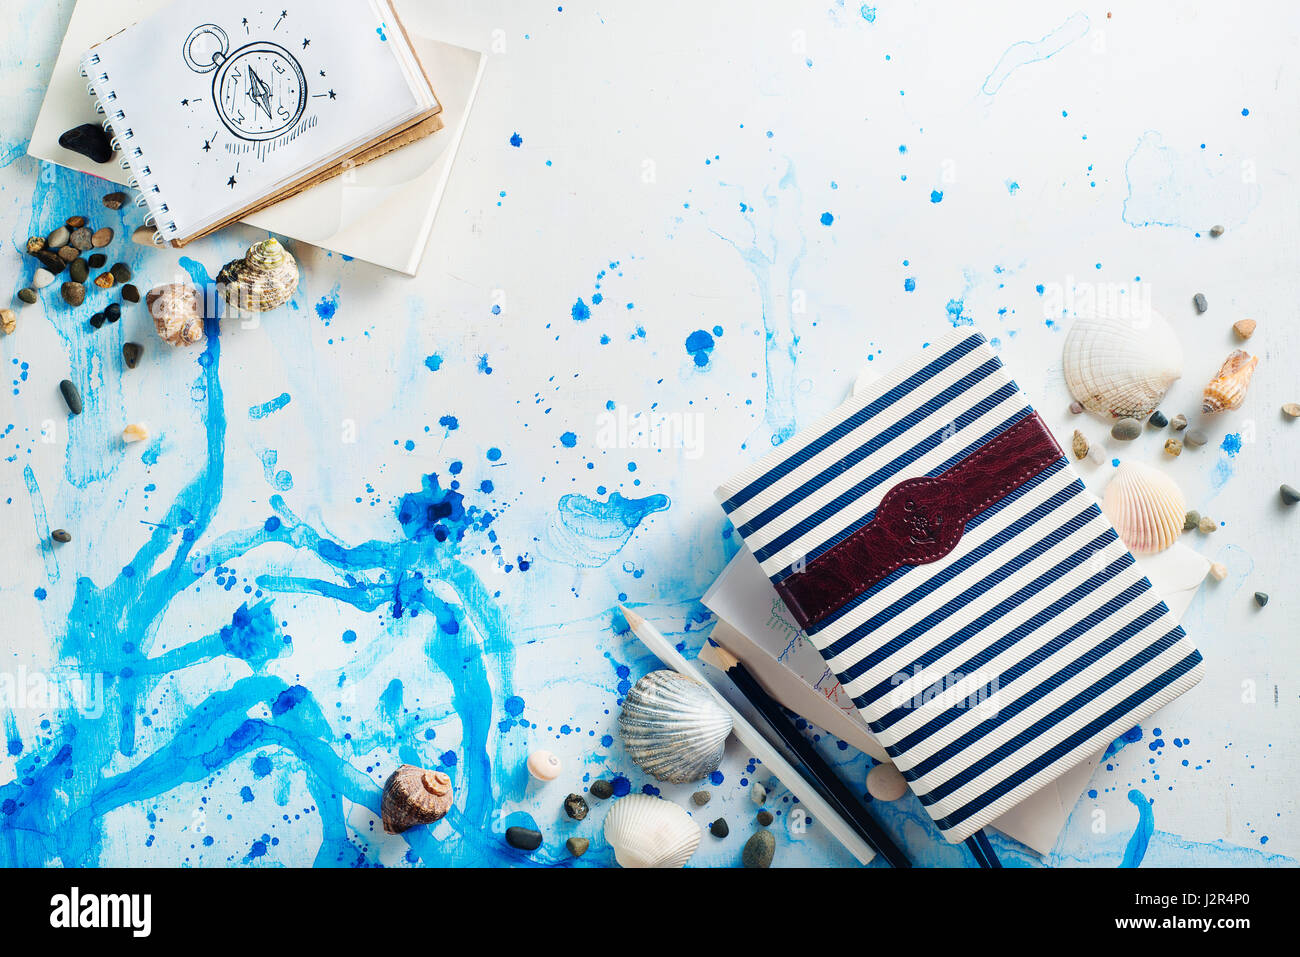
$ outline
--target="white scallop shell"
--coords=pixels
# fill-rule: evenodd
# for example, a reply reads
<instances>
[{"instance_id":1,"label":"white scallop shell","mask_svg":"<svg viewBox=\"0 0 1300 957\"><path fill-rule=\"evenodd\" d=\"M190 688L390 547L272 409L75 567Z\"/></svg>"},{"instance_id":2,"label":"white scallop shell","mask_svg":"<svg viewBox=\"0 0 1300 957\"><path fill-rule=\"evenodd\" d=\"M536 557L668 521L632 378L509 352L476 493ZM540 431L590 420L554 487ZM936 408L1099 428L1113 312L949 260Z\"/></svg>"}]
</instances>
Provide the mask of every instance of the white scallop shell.
<instances>
[{"instance_id":1,"label":"white scallop shell","mask_svg":"<svg viewBox=\"0 0 1300 957\"><path fill-rule=\"evenodd\" d=\"M645 674L628 693L619 720L620 734L629 757L642 769L660 781L682 783L700 780L715 771L721 763L725 742L733 727L731 716L716 702L709 689L696 680L668 669Z\"/></svg>"},{"instance_id":2,"label":"white scallop shell","mask_svg":"<svg viewBox=\"0 0 1300 957\"><path fill-rule=\"evenodd\" d=\"M1105 489L1102 508L1125 544L1135 553L1148 554L1162 551L1174 543L1182 532L1186 511L1186 504L1182 492L1170 477L1155 468L1139 463L1126 462L1121 464Z\"/></svg>"},{"instance_id":3,"label":"white scallop shell","mask_svg":"<svg viewBox=\"0 0 1300 957\"><path fill-rule=\"evenodd\" d=\"M698 847L701 837L701 828L682 808L666 800L648 795L630 795L616 801L604 820L604 837L613 849L618 863L623 868L682 868Z\"/></svg>"},{"instance_id":4,"label":"white scallop shell","mask_svg":"<svg viewBox=\"0 0 1300 957\"><path fill-rule=\"evenodd\" d=\"M1145 419L1157 406L1173 382L1181 376L1183 363L1182 350L1172 329L1157 312L1147 309L1130 318L1105 315L1082 316L1074 321L1066 337L1063 349L1064 376L1071 395L1088 410L1107 417Z\"/></svg>"}]
</instances>

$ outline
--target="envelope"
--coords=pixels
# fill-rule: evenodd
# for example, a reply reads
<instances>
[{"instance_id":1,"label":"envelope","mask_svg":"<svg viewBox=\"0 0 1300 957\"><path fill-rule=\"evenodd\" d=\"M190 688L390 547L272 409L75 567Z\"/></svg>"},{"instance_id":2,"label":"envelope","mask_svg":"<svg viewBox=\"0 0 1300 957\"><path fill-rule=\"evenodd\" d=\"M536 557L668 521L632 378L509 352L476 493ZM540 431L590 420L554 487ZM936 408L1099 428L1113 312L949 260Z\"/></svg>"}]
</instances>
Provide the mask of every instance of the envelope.
<instances>
[{"instance_id":1,"label":"envelope","mask_svg":"<svg viewBox=\"0 0 1300 957\"><path fill-rule=\"evenodd\" d=\"M487 59L484 53L413 34L410 39L442 104L442 130L337 176L244 219L243 223L414 276L426 247ZM28 148L31 156L125 185L129 175L115 161L101 165L57 145L58 136L73 126L99 120L94 98L87 93L78 58L87 48L165 5L166 0L79 0L73 11Z\"/></svg>"}]
</instances>

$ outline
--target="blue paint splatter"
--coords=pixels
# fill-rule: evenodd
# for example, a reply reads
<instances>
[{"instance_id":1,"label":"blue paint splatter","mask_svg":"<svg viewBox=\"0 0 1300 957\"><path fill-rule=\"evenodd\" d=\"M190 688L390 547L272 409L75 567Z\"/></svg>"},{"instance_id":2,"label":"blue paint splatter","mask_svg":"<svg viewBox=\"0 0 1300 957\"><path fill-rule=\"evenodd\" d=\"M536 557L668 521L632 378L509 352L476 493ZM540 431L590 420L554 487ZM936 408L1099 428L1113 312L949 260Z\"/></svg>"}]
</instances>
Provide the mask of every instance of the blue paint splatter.
<instances>
[{"instance_id":1,"label":"blue paint splatter","mask_svg":"<svg viewBox=\"0 0 1300 957\"><path fill-rule=\"evenodd\" d=\"M1221 450L1230 457L1234 457L1242 450L1242 438L1240 433L1229 433L1224 436L1221 445Z\"/></svg>"},{"instance_id":2,"label":"blue paint splatter","mask_svg":"<svg viewBox=\"0 0 1300 957\"><path fill-rule=\"evenodd\" d=\"M580 297L571 308L571 318L575 321L582 322L590 318L590 308Z\"/></svg>"},{"instance_id":3,"label":"blue paint splatter","mask_svg":"<svg viewBox=\"0 0 1300 957\"><path fill-rule=\"evenodd\" d=\"M523 140L520 134L516 130L511 136L509 140L510 145L517 148L522 146Z\"/></svg>"},{"instance_id":4,"label":"blue paint splatter","mask_svg":"<svg viewBox=\"0 0 1300 957\"><path fill-rule=\"evenodd\" d=\"M258 405L251 406L248 411L249 418L255 420L263 418L285 407L292 400L289 393L285 392L272 399Z\"/></svg>"},{"instance_id":5,"label":"blue paint splatter","mask_svg":"<svg viewBox=\"0 0 1300 957\"><path fill-rule=\"evenodd\" d=\"M1136 827L1126 846L1120 868L1135 868L1140 866L1145 855L1154 830L1154 818L1151 803L1139 790L1133 789L1128 792L1128 799L1138 809L1139 819Z\"/></svg>"},{"instance_id":6,"label":"blue paint splatter","mask_svg":"<svg viewBox=\"0 0 1300 957\"><path fill-rule=\"evenodd\" d=\"M641 522L649 515L670 508L670 501L666 495L655 494L640 498L626 498L617 492L611 492L606 502L574 493L567 494L559 499L554 520L549 530L548 541L572 563L588 567L598 567L606 562L624 546Z\"/></svg>"},{"instance_id":7,"label":"blue paint splatter","mask_svg":"<svg viewBox=\"0 0 1300 957\"><path fill-rule=\"evenodd\" d=\"M996 95L1009 77L1021 67L1046 60L1086 35L1089 29L1089 18L1081 12L1077 12L1054 30L1035 41L1020 41L1010 46L1002 55L995 67L985 79L981 88L983 93L990 96Z\"/></svg>"},{"instance_id":8,"label":"blue paint splatter","mask_svg":"<svg viewBox=\"0 0 1300 957\"><path fill-rule=\"evenodd\" d=\"M915 277L907 277L904 281L904 288L906 292L911 292L915 290L916 286L916 281Z\"/></svg>"},{"instance_id":9,"label":"blue paint splatter","mask_svg":"<svg viewBox=\"0 0 1300 957\"><path fill-rule=\"evenodd\" d=\"M567 448L575 448L577 441L577 437L575 433L571 431L565 431L560 437L560 441L563 446Z\"/></svg>"},{"instance_id":10,"label":"blue paint splatter","mask_svg":"<svg viewBox=\"0 0 1300 957\"><path fill-rule=\"evenodd\" d=\"M834 218L830 212L823 212L820 217L820 223L824 226L828 226L832 225Z\"/></svg>"},{"instance_id":11,"label":"blue paint splatter","mask_svg":"<svg viewBox=\"0 0 1300 957\"><path fill-rule=\"evenodd\" d=\"M714 337L704 330L696 330L685 339L685 350L691 355L695 365L702 368L709 365L711 354L715 346Z\"/></svg>"},{"instance_id":12,"label":"blue paint splatter","mask_svg":"<svg viewBox=\"0 0 1300 957\"><path fill-rule=\"evenodd\" d=\"M933 204L937 204L942 201L944 194L942 190L932 190L930 196L930 202Z\"/></svg>"},{"instance_id":13,"label":"blue paint splatter","mask_svg":"<svg viewBox=\"0 0 1300 957\"><path fill-rule=\"evenodd\" d=\"M876 7L862 4L859 10L860 15L863 20L868 23L874 23L877 18L877 11Z\"/></svg>"},{"instance_id":14,"label":"blue paint splatter","mask_svg":"<svg viewBox=\"0 0 1300 957\"><path fill-rule=\"evenodd\" d=\"M436 372L441 368L444 359L438 354L434 353L426 357L424 361L425 366L431 371Z\"/></svg>"},{"instance_id":15,"label":"blue paint splatter","mask_svg":"<svg viewBox=\"0 0 1300 957\"><path fill-rule=\"evenodd\" d=\"M964 313L964 300L955 298L949 300L946 306L947 317L949 322L953 327L970 326L974 324L974 319Z\"/></svg>"}]
</instances>

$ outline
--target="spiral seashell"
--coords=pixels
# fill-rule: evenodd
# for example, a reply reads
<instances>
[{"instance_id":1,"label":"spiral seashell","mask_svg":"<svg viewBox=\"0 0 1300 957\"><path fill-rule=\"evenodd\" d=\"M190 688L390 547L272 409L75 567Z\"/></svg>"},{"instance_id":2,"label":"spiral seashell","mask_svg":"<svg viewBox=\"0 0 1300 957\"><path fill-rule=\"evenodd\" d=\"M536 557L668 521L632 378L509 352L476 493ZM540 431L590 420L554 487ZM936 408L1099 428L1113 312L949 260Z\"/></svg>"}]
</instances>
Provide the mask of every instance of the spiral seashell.
<instances>
[{"instance_id":1,"label":"spiral seashell","mask_svg":"<svg viewBox=\"0 0 1300 957\"><path fill-rule=\"evenodd\" d=\"M605 839L613 848L618 865L625 868L679 868L684 866L698 847L702 831L684 809L666 800L648 795L630 795L616 801L606 816L603 828Z\"/></svg>"},{"instance_id":2,"label":"spiral seashell","mask_svg":"<svg viewBox=\"0 0 1300 957\"><path fill-rule=\"evenodd\" d=\"M1204 389L1203 395L1202 412L1214 413L1239 409L1244 401L1247 389L1259 360L1257 356L1251 356L1243 350L1235 350L1223 363L1218 373Z\"/></svg>"},{"instance_id":3,"label":"spiral seashell","mask_svg":"<svg viewBox=\"0 0 1300 957\"><path fill-rule=\"evenodd\" d=\"M716 701L707 687L694 679L669 670L652 671L640 679L627 695L619 720L620 733L627 753L637 765L660 781L681 783L699 780L716 771L722 760L725 741L733 726L731 717Z\"/></svg>"},{"instance_id":4,"label":"spiral seashell","mask_svg":"<svg viewBox=\"0 0 1300 957\"><path fill-rule=\"evenodd\" d=\"M150 290L146 297L146 305L153 319L157 333L163 340L175 346L188 346L202 341L204 337L204 322L201 296L198 289L186 283L171 283Z\"/></svg>"},{"instance_id":5,"label":"spiral seashell","mask_svg":"<svg viewBox=\"0 0 1300 957\"><path fill-rule=\"evenodd\" d=\"M1113 418L1145 418L1154 411L1172 383L1182 375L1182 350L1173 331L1159 314L1147 309L1136 317L1124 318L1102 315L1080 317L1071 325L1063 347L1064 378L1072 395L1083 407L1095 413Z\"/></svg>"},{"instance_id":6,"label":"spiral seashell","mask_svg":"<svg viewBox=\"0 0 1300 957\"><path fill-rule=\"evenodd\" d=\"M1140 463L1125 462L1120 465L1105 489L1102 508L1125 544L1135 553L1148 554L1162 551L1174 543L1183 529L1187 511L1184 496L1172 479L1163 472Z\"/></svg>"},{"instance_id":7,"label":"spiral seashell","mask_svg":"<svg viewBox=\"0 0 1300 957\"><path fill-rule=\"evenodd\" d=\"M227 303L238 312L263 312L279 307L292 297L298 286L299 274L295 259L275 238L268 238L250 246L245 256L227 263L219 273L217 281Z\"/></svg>"},{"instance_id":8,"label":"spiral seashell","mask_svg":"<svg viewBox=\"0 0 1300 957\"><path fill-rule=\"evenodd\" d=\"M381 816L384 829L389 834L400 833L416 826L434 823L445 815L453 803L453 794L450 776L444 773L404 764L398 767L389 777L384 785L381 806Z\"/></svg>"}]
</instances>

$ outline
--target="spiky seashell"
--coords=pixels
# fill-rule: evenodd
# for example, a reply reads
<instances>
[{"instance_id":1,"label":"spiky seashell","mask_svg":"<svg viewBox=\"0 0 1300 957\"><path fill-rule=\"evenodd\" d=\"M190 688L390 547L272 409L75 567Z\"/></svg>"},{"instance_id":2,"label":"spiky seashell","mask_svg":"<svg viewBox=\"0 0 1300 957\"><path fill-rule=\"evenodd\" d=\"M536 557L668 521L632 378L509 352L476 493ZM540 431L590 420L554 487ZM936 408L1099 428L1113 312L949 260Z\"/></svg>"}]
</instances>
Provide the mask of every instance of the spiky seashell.
<instances>
[{"instance_id":1,"label":"spiky seashell","mask_svg":"<svg viewBox=\"0 0 1300 957\"><path fill-rule=\"evenodd\" d=\"M413 827L433 823L444 817L454 801L450 776L442 772L405 764L398 767L389 777L384 785L381 806L381 816L384 830L391 834L400 833Z\"/></svg>"},{"instance_id":2,"label":"spiky seashell","mask_svg":"<svg viewBox=\"0 0 1300 957\"><path fill-rule=\"evenodd\" d=\"M299 274L295 259L274 237L251 245L244 257L227 263L220 272L217 280L226 301L234 310L247 312L263 312L279 307L292 297L298 286Z\"/></svg>"},{"instance_id":3,"label":"spiky seashell","mask_svg":"<svg viewBox=\"0 0 1300 957\"><path fill-rule=\"evenodd\" d=\"M733 726L731 716L715 700L708 688L694 679L666 669L649 673L639 680L628 693L619 720L620 733L628 755L637 765L660 781L681 783L699 780L716 771L722 760L725 741Z\"/></svg>"},{"instance_id":4,"label":"spiky seashell","mask_svg":"<svg viewBox=\"0 0 1300 957\"><path fill-rule=\"evenodd\" d=\"M701 837L701 829L684 809L664 799L641 794L627 796L616 801L606 816L603 828L605 838L614 850L616 861L623 868L681 868L698 848Z\"/></svg>"},{"instance_id":5,"label":"spiky seashell","mask_svg":"<svg viewBox=\"0 0 1300 957\"><path fill-rule=\"evenodd\" d=\"M1106 487L1102 504L1103 510L1126 545L1135 553L1148 554L1162 551L1174 543L1183 530L1187 510L1184 496L1174 481L1161 471L1140 463L1123 462Z\"/></svg>"},{"instance_id":6,"label":"spiky seashell","mask_svg":"<svg viewBox=\"0 0 1300 957\"><path fill-rule=\"evenodd\" d=\"M1063 349L1064 376L1071 395L1088 410L1107 417L1145 419L1157 406L1173 382L1181 376L1183 360L1181 348L1173 331L1159 314L1147 310L1132 318L1121 318L1105 315L1086 316L1076 319L1066 337Z\"/></svg>"},{"instance_id":7,"label":"spiky seashell","mask_svg":"<svg viewBox=\"0 0 1300 957\"><path fill-rule=\"evenodd\" d=\"M1223 363L1218 373L1206 387L1203 393L1202 412L1213 413L1238 409L1243 404L1246 392L1254 371L1259 361L1258 357L1251 356L1243 350L1235 350Z\"/></svg>"},{"instance_id":8,"label":"spiky seashell","mask_svg":"<svg viewBox=\"0 0 1300 957\"><path fill-rule=\"evenodd\" d=\"M183 283L173 283L154 288L146 296L147 307L154 321L157 333L165 341L175 346L189 346L204 339L204 325L201 295L194 286Z\"/></svg>"}]
</instances>

